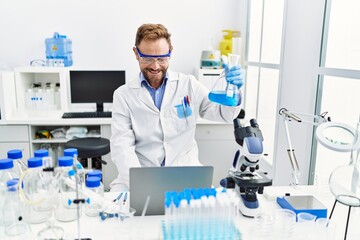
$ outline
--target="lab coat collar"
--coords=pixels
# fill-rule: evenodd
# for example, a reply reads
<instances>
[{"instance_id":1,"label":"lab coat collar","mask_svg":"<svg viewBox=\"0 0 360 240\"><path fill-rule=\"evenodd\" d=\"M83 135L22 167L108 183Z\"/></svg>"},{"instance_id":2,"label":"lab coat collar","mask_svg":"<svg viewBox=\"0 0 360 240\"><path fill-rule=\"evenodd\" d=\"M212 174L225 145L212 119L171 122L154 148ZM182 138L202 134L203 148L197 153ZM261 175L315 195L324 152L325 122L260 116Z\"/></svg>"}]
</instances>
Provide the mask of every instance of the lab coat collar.
<instances>
[{"instance_id":1,"label":"lab coat collar","mask_svg":"<svg viewBox=\"0 0 360 240\"><path fill-rule=\"evenodd\" d=\"M159 111L153 102L153 101L148 91L145 87L141 88L141 81L139 81L139 78L137 78L130 82L129 83L129 88L132 89L139 89L138 94L138 98L145 104L154 111L159 112ZM168 77L167 83L166 87L162 104L161 108L165 108L171 101L171 99L170 99L174 92L176 88L176 84L179 79L179 74L169 70L167 71Z\"/></svg>"}]
</instances>

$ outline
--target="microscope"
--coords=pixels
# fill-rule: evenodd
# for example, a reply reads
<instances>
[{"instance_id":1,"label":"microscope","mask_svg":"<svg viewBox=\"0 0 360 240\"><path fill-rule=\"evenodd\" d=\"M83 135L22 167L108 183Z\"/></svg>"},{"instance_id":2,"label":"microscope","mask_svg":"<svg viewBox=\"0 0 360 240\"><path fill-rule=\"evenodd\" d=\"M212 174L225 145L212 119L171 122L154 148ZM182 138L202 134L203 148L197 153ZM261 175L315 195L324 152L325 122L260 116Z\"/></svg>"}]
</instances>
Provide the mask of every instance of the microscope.
<instances>
[{"instance_id":1,"label":"microscope","mask_svg":"<svg viewBox=\"0 0 360 240\"><path fill-rule=\"evenodd\" d=\"M255 119L250 119L250 126L241 126L239 117L233 120L234 128L235 141L240 145L240 149L236 152L232 167L229 171L227 177L221 180L220 185L226 188L233 188L240 197L239 206L239 210L241 214L247 217L254 217L259 210L259 203L257 197L257 193L262 194L265 186L269 186L272 185L272 180L267 177L267 173L259 171L259 163L263 156L263 138L262 133Z\"/></svg>"}]
</instances>

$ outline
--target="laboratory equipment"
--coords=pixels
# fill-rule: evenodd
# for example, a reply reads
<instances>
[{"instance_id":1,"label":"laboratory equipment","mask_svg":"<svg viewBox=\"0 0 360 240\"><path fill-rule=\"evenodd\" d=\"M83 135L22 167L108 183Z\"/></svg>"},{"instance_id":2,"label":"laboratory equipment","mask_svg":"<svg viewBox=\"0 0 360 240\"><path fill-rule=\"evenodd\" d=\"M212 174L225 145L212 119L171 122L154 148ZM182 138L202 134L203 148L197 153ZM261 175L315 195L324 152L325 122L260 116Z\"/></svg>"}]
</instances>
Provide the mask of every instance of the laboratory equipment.
<instances>
[{"instance_id":1,"label":"laboratory equipment","mask_svg":"<svg viewBox=\"0 0 360 240\"><path fill-rule=\"evenodd\" d=\"M29 230L25 216L24 217L25 210L24 206L20 200L18 192L18 185L19 179L11 179L6 182L7 186L7 191L5 195L5 200L2 206L3 216L3 222L5 234L9 236L16 236L26 234Z\"/></svg>"},{"instance_id":2,"label":"laboratory equipment","mask_svg":"<svg viewBox=\"0 0 360 240\"><path fill-rule=\"evenodd\" d=\"M7 156L8 158L13 160L14 168L14 170L18 176L22 176L21 175L27 168L27 167L22 160L23 157L22 150L18 149L14 149L7 152Z\"/></svg>"},{"instance_id":3,"label":"laboratory equipment","mask_svg":"<svg viewBox=\"0 0 360 240\"><path fill-rule=\"evenodd\" d=\"M59 33L55 32L52 38L47 38L45 41L46 47L46 51L47 65L50 66L59 67L66 66L64 67L71 66L72 66L73 62L72 55L72 41L64 35L60 35Z\"/></svg>"},{"instance_id":4,"label":"laboratory equipment","mask_svg":"<svg viewBox=\"0 0 360 240\"><path fill-rule=\"evenodd\" d=\"M79 170L83 170L84 168L80 161L79 162L78 153L78 149L76 148L67 148L63 150L64 156L72 157L74 161L74 165L75 164L77 169ZM85 185L85 172L83 171L78 171L79 180L80 185Z\"/></svg>"},{"instance_id":5,"label":"laboratory equipment","mask_svg":"<svg viewBox=\"0 0 360 240\"><path fill-rule=\"evenodd\" d=\"M318 127L316 131L316 136L319 142L324 146L332 150L340 152L350 152L350 159L349 163L340 166L334 169L331 174L329 180L330 189L335 198L335 201L329 217L330 220L338 202L348 207L348 213L344 236L344 240L347 238L348 226L350 219L351 207L360 207L360 167L359 163L360 151L360 138L359 134L360 126L360 115L359 118L356 129L352 128L352 127L342 123L332 122L326 123Z\"/></svg>"},{"instance_id":6,"label":"laboratory equipment","mask_svg":"<svg viewBox=\"0 0 360 240\"><path fill-rule=\"evenodd\" d=\"M223 55L228 55L230 52L230 55L233 51L232 40L233 35L233 31L231 30L224 30L222 31L223 35L223 39L220 41L219 48L222 56Z\"/></svg>"},{"instance_id":7,"label":"laboratory equipment","mask_svg":"<svg viewBox=\"0 0 360 240\"><path fill-rule=\"evenodd\" d=\"M241 235L240 231L235 224L237 199L236 194L232 191L223 191L222 189L206 188L187 188L180 192L172 191L165 192L164 208L165 210L165 219L162 223L162 235L164 240L169 239L173 240L180 239L241 239Z\"/></svg>"},{"instance_id":8,"label":"laboratory equipment","mask_svg":"<svg viewBox=\"0 0 360 240\"><path fill-rule=\"evenodd\" d=\"M98 194L103 197L104 195L104 189L102 185L101 184L100 178L96 177L87 177L86 180L86 187L89 191L93 191L96 194ZM103 206L102 206L101 202L99 202L95 199L89 199L89 203L85 206L85 213L87 216L94 217L99 216L99 214L102 210Z\"/></svg>"},{"instance_id":9,"label":"laboratory equipment","mask_svg":"<svg viewBox=\"0 0 360 240\"><path fill-rule=\"evenodd\" d=\"M15 172L13 168L14 164L12 159L0 159L0 206L3 206L5 200L5 196L7 191L7 181L14 179L19 177ZM3 225L3 216L0 212L0 226Z\"/></svg>"},{"instance_id":10,"label":"laboratory equipment","mask_svg":"<svg viewBox=\"0 0 360 240\"><path fill-rule=\"evenodd\" d=\"M255 119L250 119L250 126L241 126L239 118L233 120L234 126L234 133L236 141L240 146L240 151L236 152L232 167L228 173L228 177L221 180L220 185L226 188L235 188L237 193L240 197L239 206L239 210L244 216L253 217L259 212L259 204L256 193L262 194L264 187L272 185L272 180L267 177L267 173L259 171L259 163L263 156L263 144L262 146L263 138L262 133Z\"/></svg>"},{"instance_id":11,"label":"laboratory equipment","mask_svg":"<svg viewBox=\"0 0 360 240\"><path fill-rule=\"evenodd\" d=\"M42 161L42 172L40 173L42 176L41 181L38 182L38 188L33 188L31 191L25 183L24 190L20 189L20 194L23 198L28 207L38 203L43 204L42 201L47 202L48 200L49 205L45 204L38 209L41 210L45 210L48 206L50 209L49 218L47 218L47 226L39 231L37 235L39 240L54 239L63 239L64 233L64 229L60 227L55 225L51 217L52 215L51 213L58 207L59 201L58 197L59 191L59 184L58 177L60 176L55 176L54 171L55 170L54 165L53 159L49 155L49 151L46 149L39 149L34 151L34 158L40 158ZM35 161L29 164L36 166L39 165L38 159L29 161ZM26 171L22 177L25 179L27 178L27 174L31 173L31 171ZM37 191L35 189L39 190L40 195L32 195L33 191Z\"/></svg>"},{"instance_id":12,"label":"laboratory equipment","mask_svg":"<svg viewBox=\"0 0 360 240\"><path fill-rule=\"evenodd\" d=\"M43 172L43 161L41 157L28 158L28 170L22 175L20 179L24 187L19 190L20 196L23 202L25 202L27 207L26 211L26 215L29 223L41 223L46 221L51 215L52 207L54 199L55 194L57 194L57 184L51 181L51 179L48 174Z\"/></svg>"},{"instance_id":13,"label":"laboratory equipment","mask_svg":"<svg viewBox=\"0 0 360 240\"><path fill-rule=\"evenodd\" d=\"M102 171L94 169L88 172L87 173L87 177L96 177L100 178L101 181L102 179Z\"/></svg>"},{"instance_id":14,"label":"laboratory equipment","mask_svg":"<svg viewBox=\"0 0 360 240\"><path fill-rule=\"evenodd\" d=\"M60 195L60 199L59 204L55 212L55 217L58 221L67 222L75 221L77 218L77 204L74 204L73 200L77 199L77 193L74 188L70 188L66 182L66 179L70 179L71 181L75 181L78 176L74 175L73 168L73 157L63 156L64 157L59 157L58 161L58 165L57 172L61 176L59 180Z\"/></svg>"},{"instance_id":15,"label":"laboratory equipment","mask_svg":"<svg viewBox=\"0 0 360 240\"><path fill-rule=\"evenodd\" d=\"M290 196L278 197L277 199L277 203L283 208L288 209L293 211L297 214L303 212L311 214L317 217L318 218L326 218L327 216L327 209L325 205L321 203L318 199L311 195L307 195L303 196Z\"/></svg>"},{"instance_id":16,"label":"laboratory equipment","mask_svg":"<svg viewBox=\"0 0 360 240\"><path fill-rule=\"evenodd\" d=\"M220 51L218 50L203 50L201 56L201 68L206 69L216 69L221 68L220 53Z\"/></svg>"},{"instance_id":17,"label":"laboratory equipment","mask_svg":"<svg viewBox=\"0 0 360 240\"><path fill-rule=\"evenodd\" d=\"M241 69L239 65L240 56L238 55L229 54L229 57L223 56L221 58L225 66L224 73L220 75L220 77L216 80L214 85L208 96L209 100L213 102L227 106L238 106L241 102L241 96L240 87L242 86L242 82ZM220 91L217 85L224 76L226 79L226 88L221 90Z\"/></svg>"},{"instance_id":18,"label":"laboratory equipment","mask_svg":"<svg viewBox=\"0 0 360 240\"><path fill-rule=\"evenodd\" d=\"M295 186L295 187L299 185L300 172L300 168L297 160L295 155L295 151L292 145L289 129L288 122L293 120L294 121L299 123L303 123L310 124L316 126L318 126L328 121L330 121L330 117L326 117L327 113L328 112L325 112L319 115L315 115L303 113L289 111L285 108L280 108L279 113L283 118L284 125L285 127L288 145L288 149L287 150L289 158L292 168L292 178L291 185ZM312 120L310 120L306 118L310 118Z\"/></svg>"}]
</instances>

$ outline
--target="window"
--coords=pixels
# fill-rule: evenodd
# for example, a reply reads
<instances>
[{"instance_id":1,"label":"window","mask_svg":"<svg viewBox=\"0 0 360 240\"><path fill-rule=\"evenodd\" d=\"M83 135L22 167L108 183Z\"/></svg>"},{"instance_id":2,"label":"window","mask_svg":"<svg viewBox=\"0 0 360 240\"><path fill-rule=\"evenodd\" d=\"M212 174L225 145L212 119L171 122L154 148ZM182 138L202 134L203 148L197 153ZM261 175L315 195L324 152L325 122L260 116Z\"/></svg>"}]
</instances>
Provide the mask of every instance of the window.
<instances>
[{"instance_id":1,"label":"window","mask_svg":"<svg viewBox=\"0 0 360 240\"><path fill-rule=\"evenodd\" d=\"M321 61L319 71L319 82L317 112L321 112L328 111L333 121L345 123L355 128L359 120L360 108L360 47L359 43L360 39L360 17L359 12L360 6L360 2L356 0L332 0L327 2L326 11L327 9L324 25L323 43ZM311 170L316 179L327 179L336 166L347 164L350 158L350 153L338 153L324 147L319 144L315 145L313 149L315 153L313 158L314 166Z\"/></svg>"},{"instance_id":2,"label":"window","mask_svg":"<svg viewBox=\"0 0 360 240\"><path fill-rule=\"evenodd\" d=\"M281 63L281 55L282 33L284 5L284 0L271 1L261 0L248 0L249 14L247 26L249 34L247 40L247 62L245 66L247 70L245 92L245 105L246 119L256 118L264 137L264 152L270 156L265 159L272 165L272 158L274 150L275 128L277 110L277 106L279 79L279 71Z\"/></svg>"}]
</instances>

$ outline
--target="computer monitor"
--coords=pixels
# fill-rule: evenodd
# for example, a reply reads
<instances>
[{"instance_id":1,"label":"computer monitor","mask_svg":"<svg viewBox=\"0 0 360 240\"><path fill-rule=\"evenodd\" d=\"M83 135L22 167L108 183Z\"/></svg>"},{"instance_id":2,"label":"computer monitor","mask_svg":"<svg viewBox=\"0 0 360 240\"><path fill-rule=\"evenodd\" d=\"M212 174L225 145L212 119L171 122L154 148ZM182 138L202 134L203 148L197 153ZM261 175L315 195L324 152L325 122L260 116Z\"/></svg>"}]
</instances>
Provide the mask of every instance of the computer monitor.
<instances>
[{"instance_id":1,"label":"computer monitor","mask_svg":"<svg viewBox=\"0 0 360 240\"><path fill-rule=\"evenodd\" d=\"M104 103L112 103L113 99L113 92L120 86L125 84L125 70L70 70L70 96L72 104L83 103L96 103L96 111L103 111L104 107L103 106Z\"/></svg>"}]
</instances>

